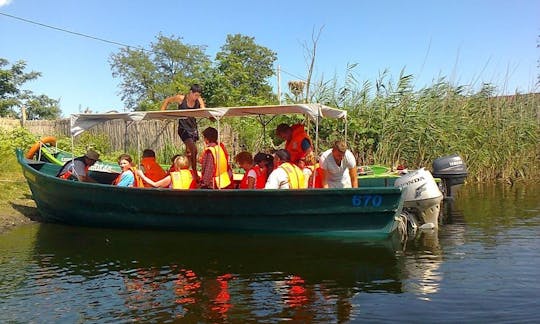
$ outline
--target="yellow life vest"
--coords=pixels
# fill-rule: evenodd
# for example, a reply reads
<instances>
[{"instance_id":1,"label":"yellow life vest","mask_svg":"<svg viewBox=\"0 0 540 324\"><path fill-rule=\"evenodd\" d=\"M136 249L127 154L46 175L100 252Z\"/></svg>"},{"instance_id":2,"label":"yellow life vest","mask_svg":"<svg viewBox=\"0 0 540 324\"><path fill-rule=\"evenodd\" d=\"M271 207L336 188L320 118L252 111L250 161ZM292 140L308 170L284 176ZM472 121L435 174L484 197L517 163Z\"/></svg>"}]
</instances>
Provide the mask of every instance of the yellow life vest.
<instances>
[{"instance_id":1,"label":"yellow life vest","mask_svg":"<svg viewBox=\"0 0 540 324\"><path fill-rule=\"evenodd\" d=\"M281 167L287 174L289 182L289 188L292 189L302 189L306 188L305 180L304 175L301 169L297 166L288 162L287 162L280 165L280 169Z\"/></svg>"},{"instance_id":2,"label":"yellow life vest","mask_svg":"<svg viewBox=\"0 0 540 324\"><path fill-rule=\"evenodd\" d=\"M222 148L218 145L215 146L207 147L207 150L211 152L212 156L213 156L215 169L214 176L214 181L215 187L220 188L225 188L231 184L231 180L228 173L228 162L226 158L225 153Z\"/></svg>"},{"instance_id":3,"label":"yellow life vest","mask_svg":"<svg viewBox=\"0 0 540 324\"><path fill-rule=\"evenodd\" d=\"M179 171L175 171L170 173L171 179L171 185L172 189L189 189L191 184L193 180L193 177L191 171L187 169L183 169Z\"/></svg>"}]
</instances>

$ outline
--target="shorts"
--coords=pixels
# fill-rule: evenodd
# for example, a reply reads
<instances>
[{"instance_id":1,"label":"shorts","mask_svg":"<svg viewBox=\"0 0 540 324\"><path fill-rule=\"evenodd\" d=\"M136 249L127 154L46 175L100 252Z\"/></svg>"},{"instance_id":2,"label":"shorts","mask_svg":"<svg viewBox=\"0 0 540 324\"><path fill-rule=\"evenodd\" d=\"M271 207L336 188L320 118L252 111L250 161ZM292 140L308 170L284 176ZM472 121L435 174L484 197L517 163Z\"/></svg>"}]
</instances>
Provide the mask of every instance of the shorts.
<instances>
[{"instance_id":1,"label":"shorts","mask_svg":"<svg viewBox=\"0 0 540 324\"><path fill-rule=\"evenodd\" d=\"M178 134L182 140L184 142L185 142L189 139L191 139L195 142L199 139L198 132L197 130L193 131L189 131L185 129L179 128L178 129Z\"/></svg>"}]
</instances>

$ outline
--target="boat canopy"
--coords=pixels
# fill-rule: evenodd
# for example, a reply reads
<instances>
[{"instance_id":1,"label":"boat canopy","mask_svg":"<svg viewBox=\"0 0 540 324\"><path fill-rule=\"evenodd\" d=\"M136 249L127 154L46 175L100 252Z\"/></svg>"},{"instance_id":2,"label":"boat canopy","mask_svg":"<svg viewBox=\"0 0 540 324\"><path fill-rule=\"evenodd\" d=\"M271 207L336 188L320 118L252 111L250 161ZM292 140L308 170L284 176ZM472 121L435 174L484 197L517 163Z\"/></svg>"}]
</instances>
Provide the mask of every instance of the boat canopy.
<instances>
[{"instance_id":1,"label":"boat canopy","mask_svg":"<svg viewBox=\"0 0 540 324\"><path fill-rule=\"evenodd\" d=\"M75 114L71 115L70 123L72 136L76 136L98 124L112 120L136 121L147 120L155 120L176 119L184 117L207 118L215 118L219 120L224 117L258 116L265 115L302 114L316 122L321 118L338 118L345 119L347 116L347 111L329 107L321 104L295 104L293 105L278 105L256 106L230 107L209 108L178 110L150 111L140 111L120 113L84 114Z\"/></svg>"}]
</instances>

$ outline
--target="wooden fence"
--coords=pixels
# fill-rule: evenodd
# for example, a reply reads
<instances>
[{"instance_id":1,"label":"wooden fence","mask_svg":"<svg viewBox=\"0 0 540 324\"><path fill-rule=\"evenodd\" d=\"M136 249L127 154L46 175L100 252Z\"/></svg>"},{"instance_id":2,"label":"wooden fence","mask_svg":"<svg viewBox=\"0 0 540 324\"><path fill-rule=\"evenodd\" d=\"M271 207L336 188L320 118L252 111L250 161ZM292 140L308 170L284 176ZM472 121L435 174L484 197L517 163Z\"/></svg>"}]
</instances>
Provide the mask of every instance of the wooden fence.
<instances>
[{"instance_id":1,"label":"wooden fence","mask_svg":"<svg viewBox=\"0 0 540 324\"><path fill-rule=\"evenodd\" d=\"M177 120L144 120L136 123L118 120L114 120L99 124L87 131L91 135L105 134L108 138L110 142L110 147L112 151L122 151L127 152L129 148L134 149L140 149L151 148L157 151L163 149L167 146L183 147L183 143L177 134ZM29 132L39 137L47 136L70 137L70 123L69 119L61 119L57 120L29 120L25 121L24 126ZM221 124L221 132L220 139L228 146L232 157L238 150L232 129L227 124ZM0 128L11 129L21 126L21 120L13 119L0 118ZM199 125L200 131L208 126L206 121ZM77 137L74 142L77 143Z\"/></svg>"}]
</instances>

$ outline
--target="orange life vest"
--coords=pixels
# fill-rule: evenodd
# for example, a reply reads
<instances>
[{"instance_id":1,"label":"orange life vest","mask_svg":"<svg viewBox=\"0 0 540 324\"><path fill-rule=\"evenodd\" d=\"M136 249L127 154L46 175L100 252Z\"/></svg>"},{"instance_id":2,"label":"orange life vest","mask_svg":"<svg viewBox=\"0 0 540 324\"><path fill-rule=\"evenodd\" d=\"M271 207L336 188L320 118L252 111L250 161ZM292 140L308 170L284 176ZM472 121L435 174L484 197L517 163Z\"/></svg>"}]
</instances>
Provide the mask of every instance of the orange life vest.
<instances>
[{"instance_id":1,"label":"orange life vest","mask_svg":"<svg viewBox=\"0 0 540 324\"><path fill-rule=\"evenodd\" d=\"M136 167L130 167L130 168L128 171L132 172L134 176L134 182L132 186L130 187L136 187L140 188L144 187L144 182L141 177L137 174L137 170ZM123 171L121 174L117 176L117 178L113 181L113 185L117 185L120 182Z\"/></svg>"},{"instance_id":2,"label":"orange life vest","mask_svg":"<svg viewBox=\"0 0 540 324\"><path fill-rule=\"evenodd\" d=\"M263 189L265 185L266 181L266 175L257 164L250 169L251 170L255 171L256 175L255 189ZM248 189L248 175L249 171L244 174L244 176L239 185L239 189Z\"/></svg>"},{"instance_id":3,"label":"orange life vest","mask_svg":"<svg viewBox=\"0 0 540 324\"><path fill-rule=\"evenodd\" d=\"M323 188L322 181L323 170L320 167L319 163L317 163L313 166L309 166L307 167L311 169L312 173L311 177L309 181L308 186L310 188ZM315 179L315 183L313 183L313 176Z\"/></svg>"},{"instance_id":4,"label":"orange life vest","mask_svg":"<svg viewBox=\"0 0 540 324\"><path fill-rule=\"evenodd\" d=\"M305 184L305 180L303 172L299 167L294 164L288 163L290 162L286 162L282 164L279 167L283 169L287 174L289 182L289 189L302 189L306 188Z\"/></svg>"},{"instance_id":5,"label":"orange life vest","mask_svg":"<svg viewBox=\"0 0 540 324\"><path fill-rule=\"evenodd\" d=\"M296 164L300 158L304 157L305 153L302 149L302 141L307 138L312 146L311 140L305 131L303 124L296 124L291 126L292 132L291 139L286 142L285 149L289 152L290 156L290 162Z\"/></svg>"},{"instance_id":6,"label":"orange life vest","mask_svg":"<svg viewBox=\"0 0 540 324\"><path fill-rule=\"evenodd\" d=\"M196 184L193 175L192 171L188 169L180 169L182 170L170 172L171 182L171 188L174 189L190 189L195 188Z\"/></svg>"},{"instance_id":7,"label":"orange life vest","mask_svg":"<svg viewBox=\"0 0 540 324\"><path fill-rule=\"evenodd\" d=\"M219 188L225 188L231 184L231 181L228 170L229 166L228 167L227 157L221 145L219 146L211 146L207 147L205 151L207 151L211 153L213 157L214 161L214 187Z\"/></svg>"},{"instance_id":8,"label":"orange life vest","mask_svg":"<svg viewBox=\"0 0 540 324\"><path fill-rule=\"evenodd\" d=\"M74 160L66 162L66 163L62 169L60 171L61 173L63 169L67 164L72 163L71 167L68 167L68 170L62 174L60 175L58 175L58 177L65 180L70 179L73 174L75 160L79 160L83 162L84 164L84 158L75 158ZM88 173L90 166L85 164L85 176L89 174ZM74 180L78 180L77 178Z\"/></svg>"},{"instance_id":9,"label":"orange life vest","mask_svg":"<svg viewBox=\"0 0 540 324\"><path fill-rule=\"evenodd\" d=\"M143 157L141 161L141 163L142 167L143 165L145 177L146 176L153 181L158 181L162 179L168 175L156 161L154 157ZM143 185L146 187L152 187L152 186L146 183Z\"/></svg>"}]
</instances>

